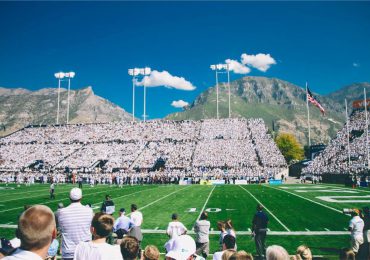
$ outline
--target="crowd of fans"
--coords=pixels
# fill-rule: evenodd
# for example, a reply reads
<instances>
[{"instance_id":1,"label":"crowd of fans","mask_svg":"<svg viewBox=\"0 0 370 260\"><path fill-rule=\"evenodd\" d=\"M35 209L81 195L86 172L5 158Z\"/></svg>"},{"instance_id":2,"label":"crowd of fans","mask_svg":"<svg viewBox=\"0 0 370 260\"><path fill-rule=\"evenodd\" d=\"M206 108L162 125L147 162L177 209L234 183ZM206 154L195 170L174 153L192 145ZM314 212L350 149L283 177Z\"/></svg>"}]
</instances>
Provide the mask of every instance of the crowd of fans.
<instances>
[{"instance_id":1,"label":"crowd of fans","mask_svg":"<svg viewBox=\"0 0 370 260\"><path fill-rule=\"evenodd\" d=\"M112 174L109 178L127 179L127 175L131 177L129 181L150 177L154 171L157 177L169 179L187 177L201 177L205 175L211 178L222 177L226 174L230 174L231 178L248 178L273 176L286 167L286 162L269 134L262 119L210 119L201 121L158 121L97 124L64 125L56 126L30 126L0 139L0 178L8 181L15 178L23 178L22 182L26 182L25 178L30 176L49 179L54 175L64 173L68 174L73 171L82 174ZM98 182L107 181L100 175L92 178Z\"/></svg>"},{"instance_id":2,"label":"crowd of fans","mask_svg":"<svg viewBox=\"0 0 370 260\"><path fill-rule=\"evenodd\" d=\"M338 174L349 173L356 174L364 172L367 167L366 136L366 124L365 111L354 111L349 119L348 128L349 136L347 132L347 124L337 133L336 137L331 140L324 151L319 154L308 166L302 169L302 174L320 174L331 173ZM348 147L348 138L349 140L349 150Z\"/></svg>"},{"instance_id":3,"label":"crowd of fans","mask_svg":"<svg viewBox=\"0 0 370 260\"><path fill-rule=\"evenodd\" d=\"M107 195L99 212L94 213L90 205L82 205L82 190L78 188L72 188L69 195L70 203L66 208L63 204L58 205L58 209L54 214L49 207L42 205L27 206L19 217L16 238L9 240L1 238L0 259L9 260L23 259L32 260L55 259L58 254L65 260L134 260L138 259L147 260L160 260L160 251L165 253L165 259L172 260L203 260L211 256L215 260L251 260L255 259L278 260L294 260L313 259L311 251L306 245L300 245L291 257L283 247L276 245L272 245L266 248L265 241L269 216L264 211L262 205L257 205L257 211L251 223L252 235L255 239L256 249L256 256L241 249L245 246L241 242L237 243L237 234L230 219L223 221L218 221L217 225L220 232L220 241L218 250L211 254L209 237L211 226L207 212L202 212L193 227L195 238L187 234L189 230L181 222L178 214L173 214L166 230L167 242L161 246L148 245L143 248L142 243L144 237L141 228L144 218L137 205L131 204L131 211L127 216L124 208L120 208L118 218L114 219L113 215L116 209L114 201ZM340 259L354 259L357 251L346 249L341 251ZM354 217L350 223L349 228L354 232L358 232Z\"/></svg>"}]
</instances>

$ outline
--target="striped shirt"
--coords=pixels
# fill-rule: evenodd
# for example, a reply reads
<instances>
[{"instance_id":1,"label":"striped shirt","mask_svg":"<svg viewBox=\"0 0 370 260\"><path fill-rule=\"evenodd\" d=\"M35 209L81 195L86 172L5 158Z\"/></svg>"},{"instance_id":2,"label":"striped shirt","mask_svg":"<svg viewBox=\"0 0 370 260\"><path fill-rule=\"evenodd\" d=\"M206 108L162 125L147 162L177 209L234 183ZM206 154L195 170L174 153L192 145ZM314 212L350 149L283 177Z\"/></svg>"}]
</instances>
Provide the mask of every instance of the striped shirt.
<instances>
[{"instance_id":1,"label":"striped shirt","mask_svg":"<svg viewBox=\"0 0 370 260\"><path fill-rule=\"evenodd\" d=\"M62 238L62 258L73 258L75 249L78 244L81 242L91 241L92 237L90 230L91 223L93 216L93 212L91 208L84 206L81 203L77 202L75 203L71 203L68 207L60 209L59 212L58 220Z\"/></svg>"}]
</instances>

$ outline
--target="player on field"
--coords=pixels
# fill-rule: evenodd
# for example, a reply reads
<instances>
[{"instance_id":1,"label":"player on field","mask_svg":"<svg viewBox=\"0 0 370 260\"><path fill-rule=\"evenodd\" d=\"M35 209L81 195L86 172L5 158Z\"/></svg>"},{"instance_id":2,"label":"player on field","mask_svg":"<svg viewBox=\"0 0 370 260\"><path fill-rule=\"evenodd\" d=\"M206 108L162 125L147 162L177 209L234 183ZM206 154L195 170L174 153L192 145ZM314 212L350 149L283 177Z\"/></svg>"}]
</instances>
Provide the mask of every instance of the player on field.
<instances>
[{"instance_id":1,"label":"player on field","mask_svg":"<svg viewBox=\"0 0 370 260\"><path fill-rule=\"evenodd\" d=\"M264 211L263 210L263 206L259 204L258 206L257 204L257 211L255 215L254 216L252 223L252 235L254 236L257 253L260 258L264 258L265 257L266 247L265 242L267 231L267 226L269 221L268 217Z\"/></svg>"},{"instance_id":2,"label":"player on field","mask_svg":"<svg viewBox=\"0 0 370 260\"><path fill-rule=\"evenodd\" d=\"M52 181L50 187L50 199L55 199L55 193L54 195L55 191L55 185Z\"/></svg>"}]
</instances>

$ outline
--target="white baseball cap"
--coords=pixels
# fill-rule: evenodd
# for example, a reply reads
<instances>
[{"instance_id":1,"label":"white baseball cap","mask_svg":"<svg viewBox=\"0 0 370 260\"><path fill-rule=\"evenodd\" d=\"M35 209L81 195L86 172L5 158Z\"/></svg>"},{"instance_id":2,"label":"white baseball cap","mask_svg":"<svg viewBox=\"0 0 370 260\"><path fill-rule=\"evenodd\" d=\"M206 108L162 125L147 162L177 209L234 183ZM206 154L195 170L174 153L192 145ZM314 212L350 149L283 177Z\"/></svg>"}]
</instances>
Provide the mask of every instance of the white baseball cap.
<instances>
[{"instance_id":1,"label":"white baseball cap","mask_svg":"<svg viewBox=\"0 0 370 260\"><path fill-rule=\"evenodd\" d=\"M70 195L70 199L76 201L81 199L82 197L82 190L79 188L73 188L72 190L71 188Z\"/></svg>"},{"instance_id":2,"label":"white baseball cap","mask_svg":"<svg viewBox=\"0 0 370 260\"><path fill-rule=\"evenodd\" d=\"M173 241L172 249L166 254L166 257L169 257L178 260L184 260L188 259L191 255L195 254L196 250L196 244L194 240L191 236L187 235L183 235L178 237Z\"/></svg>"}]
</instances>

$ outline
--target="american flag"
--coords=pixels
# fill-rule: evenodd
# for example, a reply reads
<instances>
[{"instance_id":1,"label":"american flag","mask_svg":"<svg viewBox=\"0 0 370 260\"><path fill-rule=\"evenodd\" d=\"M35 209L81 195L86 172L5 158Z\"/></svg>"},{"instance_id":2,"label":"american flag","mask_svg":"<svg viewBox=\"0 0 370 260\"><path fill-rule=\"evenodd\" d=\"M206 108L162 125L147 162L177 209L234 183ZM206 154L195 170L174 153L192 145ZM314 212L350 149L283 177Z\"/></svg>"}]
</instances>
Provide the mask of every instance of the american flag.
<instances>
[{"instance_id":1,"label":"american flag","mask_svg":"<svg viewBox=\"0 0 370 260\"><path fill-rule=\"evenodd\" d=\"M307 100L312 104L318 108L319 108L319 109L324 116L325 114L325 110L321 105L315 98L309 89L307 85Z\"/></svg>"}]
</instances>

